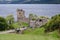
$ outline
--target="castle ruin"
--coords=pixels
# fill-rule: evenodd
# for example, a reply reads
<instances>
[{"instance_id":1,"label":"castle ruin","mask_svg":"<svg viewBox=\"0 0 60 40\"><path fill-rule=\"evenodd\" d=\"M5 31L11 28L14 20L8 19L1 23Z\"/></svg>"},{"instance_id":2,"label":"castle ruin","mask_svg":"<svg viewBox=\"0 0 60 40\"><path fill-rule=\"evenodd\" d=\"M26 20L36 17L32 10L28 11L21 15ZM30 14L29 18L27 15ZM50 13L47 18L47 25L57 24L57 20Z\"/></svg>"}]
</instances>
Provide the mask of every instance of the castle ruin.
<instances>
[{"instance_id":1,"label":"castle ruin","mask_svg":"<svg viewBox=\"0 0 60 40\"><path fill-rule=\"evenodd\" d=\"M39 27L45 24L45 22L46 24L48 20L46 19L48 18L38 19L34 20L36 21L30 20L30 24L29 22L29 18L26 18L25 13L25 11L21 9L17 9L17 21L20 22L24 22L29 23L30 27Z\"/></svg>"},{"instance_id":2,"label":"castle ruin","mask_svg":"<svg viewBox=\"0 0 60 40\"><path fill-rule=\"evenodd\" d=\"M28 18L26 18L25 13L25 11L21 9L17 9L17 21L20 22L24 22L28 23Z\"/></svg>"}]
</instances>

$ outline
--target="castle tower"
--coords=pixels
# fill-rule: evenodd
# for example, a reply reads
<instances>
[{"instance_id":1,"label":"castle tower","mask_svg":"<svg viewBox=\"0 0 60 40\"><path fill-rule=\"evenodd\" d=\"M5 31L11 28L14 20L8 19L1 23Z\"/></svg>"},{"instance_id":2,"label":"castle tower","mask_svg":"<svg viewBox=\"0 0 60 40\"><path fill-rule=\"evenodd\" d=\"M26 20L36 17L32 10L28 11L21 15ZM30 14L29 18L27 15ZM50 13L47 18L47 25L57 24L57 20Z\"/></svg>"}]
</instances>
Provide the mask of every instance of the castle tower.
<instances>
[{"instance_id":1,"label":"castle tower","mask_svg":"<svg viewBox=\"0 0 60 40\"><path fill-rule=\"evenodd\" d=\"M20 9L17 9L17 21L20 22L18 21L23 21L25 17L25 16L24 12L25 14L24 10Z\"/></svg>"}]
</instances>

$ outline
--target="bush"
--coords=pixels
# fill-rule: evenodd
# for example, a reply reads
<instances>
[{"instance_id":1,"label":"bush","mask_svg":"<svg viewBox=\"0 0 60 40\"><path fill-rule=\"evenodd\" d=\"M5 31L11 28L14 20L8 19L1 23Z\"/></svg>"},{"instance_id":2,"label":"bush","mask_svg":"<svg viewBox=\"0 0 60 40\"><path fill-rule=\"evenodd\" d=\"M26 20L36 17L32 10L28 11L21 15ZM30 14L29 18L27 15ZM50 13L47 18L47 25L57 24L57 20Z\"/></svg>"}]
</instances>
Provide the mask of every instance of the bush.
<instances>
[{"instance_id":1,"label":"bush","mask_svg":"<svg viewBox=\"0 0 60 40\"><path fill-rule=\"evenodd\" d=\"M60 31L60 14L53 16L51 20L45 25L45 32L49 32L54 31L59 29Z\"/></svg>"},{"instance_id":2,"label":"bush","mask_svg":"<svg viewBox=\"0 0 60 40\"><path fill-rule=\"evenodd\" d=\"M14 28L19 28L20 27L19 23L15 22L17 23L13 23L11 26Z\"/></svg>"},{"instance_id":3,"label":"bush","mask_svg":"<svg viewBox=\"0 0 60 40\"><path fill-rule=\"evenodd\" d=\"M8 28L7 22L6 22L5 18L1 17L0 18L0 31L5 30Z\"/></svg>"},{"instance_id":4,"label":"bush","mask_svg":"<svg viewBox=\"0 0 60 40\"><path fill-rule=\"evenodd\" d=\"M32 29L30 28L24 31L24 34L32 34L39 35L44 34L44 28L42 27L43 28L38 28Z\"/></svg>"}]
</instances>

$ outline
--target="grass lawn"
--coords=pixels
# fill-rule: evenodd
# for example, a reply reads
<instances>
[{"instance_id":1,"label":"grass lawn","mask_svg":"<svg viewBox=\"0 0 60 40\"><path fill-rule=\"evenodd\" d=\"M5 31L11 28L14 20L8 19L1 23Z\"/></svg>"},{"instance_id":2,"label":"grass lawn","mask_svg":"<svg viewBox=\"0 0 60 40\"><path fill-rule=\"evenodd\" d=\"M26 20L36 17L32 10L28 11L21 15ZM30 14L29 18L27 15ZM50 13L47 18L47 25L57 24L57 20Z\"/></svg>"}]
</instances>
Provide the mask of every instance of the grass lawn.
<instances>
[{"instance_id":1,"label":"grass lawn","mask_svg":"<svg viewBox=\"0 0 60 40\"><path fill-rule=\"evenodd\" d=\"M60 40L58 38L50 36L44 35L39 35L27 34L0 34L0 40Z\"/></svg>"},{"instance_id":2,"label":"grass lawn","mask_svg":"<svg viewBox=\"0 0 60 40\"><path fill-rule=\"evenodd\" d=\"M60 38L58 35L57 37L57 31L55 31L51 33L45 34L44 32L44 28L38 28L34 30L30 29L29 29L25 31L24 30L24 34L14 34L16 33L12 34L13 33L9 34L11 33L7 34L0 34L0 40L60 40L59 38ZM28 32L28 30L29 30L29 31Z\"/></svg>"}]
</instances>

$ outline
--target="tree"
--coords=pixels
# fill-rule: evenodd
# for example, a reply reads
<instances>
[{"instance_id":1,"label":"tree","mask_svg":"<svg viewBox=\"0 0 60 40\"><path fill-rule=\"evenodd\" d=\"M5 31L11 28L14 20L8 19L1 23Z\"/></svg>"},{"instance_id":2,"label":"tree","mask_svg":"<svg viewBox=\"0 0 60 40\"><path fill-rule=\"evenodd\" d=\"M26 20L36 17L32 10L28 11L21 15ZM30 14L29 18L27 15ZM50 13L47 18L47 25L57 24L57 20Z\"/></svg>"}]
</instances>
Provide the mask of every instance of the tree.
<instances>
[{"instance_id":1,"label":"tree","mask_svg":"<svg viewBox=\"0 0 60 40\"><path fill-rule=\"evenodd\" d=\"M7 22L6 22L5 18L1 17L0 18L0 31L5 30L8 28Z\"/></svg>"},{"instance_id":2,"label":"tree","mask_svg":"<svg viewBox=\"0 0 60 40\"><path fill-rule=\"evenodd\" d=\"M60 14L56 14L58 15L53 16L49 22L45 25L46 27L45 28L45 32L56 31L54 30L59 30L60 33Z\"/></svg>"},{"instance_id":3,"label":"tree","mask_svg":"<svg viewBox=\"0 0 60 40\"><path fill-rule=\"evenodd\" d=\"M7 29L9 29L13 28L12 24L14 23L14 19L13 15L8 15L6 18L7 24L8 22L9 28Z\"/></svg>"},{"instance_id":4,"label":"tree","mask_svg":"<svg viewBox=\"0 0 60 40\"><path fill-rule=\"evenodd\" d=\"M13 15L8 15L6 18L6 19L8 22L8 24L10 24L14 23L14 19Z\"/></svg>"},{"instance_id":5,"label":"tree","mask_svg":"<svg viewBox=\"0 0 60 40\"><path fill-rule=\"evenodd\" d=\"M20 26L18 22L16 22L12 24L12 27L16 29L16 28L20 28Z\"/></svg>"}]
</instances>

